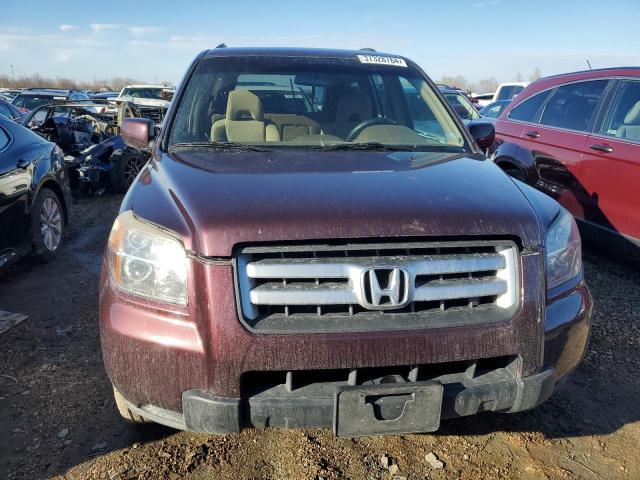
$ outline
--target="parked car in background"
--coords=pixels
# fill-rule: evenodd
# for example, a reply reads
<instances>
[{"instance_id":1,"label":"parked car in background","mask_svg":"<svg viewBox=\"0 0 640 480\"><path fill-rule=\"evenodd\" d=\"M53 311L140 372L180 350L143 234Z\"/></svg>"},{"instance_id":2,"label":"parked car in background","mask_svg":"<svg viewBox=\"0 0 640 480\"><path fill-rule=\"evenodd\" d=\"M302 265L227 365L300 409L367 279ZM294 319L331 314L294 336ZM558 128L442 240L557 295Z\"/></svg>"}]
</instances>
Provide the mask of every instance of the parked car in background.
<instances>
[{"instance_id":1,"label":"parked car in background","mask_svg":"<svg viewBox=\"0 0 640 480\"><path fill-rule=\"evenodd\" d=\"M590 239L607 242L615 241L635 252L640 244L640 69L634 67L583 71L549 77L537 81L526 88L502 114L495 124L499 146L493 160L515 177L532 185L556 199L579 219L585 232L592 233Z\"/></svg>"},{"instance_id":2,"label":"parked car in background","mask_svg":"<svg viewBox=\"0 0 640 480\"><path fill-rule=\"evenodd\" d=\"M463 121L468 122L475 120L479 120L481 116L477 109L473 105L466 95L460 90L438 84L438 88L448 102Z\"/></svg>"},{"instance_id":3,"label":"parked car in background","mask_svg":"<svg viewBox=\"0 0 640 480\"><path fill-rule=\"evenodd\" d=\"M1 91L0 92L0 99L10 102L19 94L21 90L13 89L5 89Z\"/></svg>"},{"instance_id":4,"label":"parked car in background","mask_svg":"<svg viewBox=\"0 0 640 480\"><path fill-rule=\"evenodd\" d=\"M479 112L483 117L492 118L498 118L502 112L511 102L511 100L502 100L500 101L492 102L482 108Z\"/></svg>"},{"instance_id":5,"label":"parked car in background","mask_svg":"<svg viewBox=\"0 0 640 480\"><path fill-rule=\"evenodd\" d=\"M341 437L438 430L441 419L490 411L515 412L532 408L546 400L583 357L590 331L591 299L583 277L579 236L572 215L546 195L513 180L481 153L494 139L492 123L464 124L415 62L399 56L363 50L220 48L200 53L189 68L158 135L150 119L126 118L120 128L126 144L153 153L126 195L111 232L102 265L99 316L103 359L121 416L133 422L153 421L178 428L221 435L249 427L330 427Z\"/></svg>"},{"instance_id":6,"label":"parked car in background","mask_svg":"<svg viewBox=\"0 0 640 480\"><path fill-rule=\"evenodd\" d=\"M482 108L493 102L493 99L495 95L495 93L485 93L481 94L472 94L472 99L476 100L475 104Z\"/></svg>"},{"instance_id":7,"label":"parked car in background","mask_svg":"<svg viewBox=\"0 0 640 480\"><path fill-rule=\"evenodd\" d=\"M53 259L61 247L71 199L68 179L66 173L62 151L53 143L45 140L28 129L0 115L0 270L28 254L38 261L47 261Z\"/></svg>"},{"instance_id":8,"label":"parked car in background","mask_svg":"<svg viewBox=\"0 0 640 480\"><path fill-rule=\"evenodd\" d=\"M22 90L13 100L12 104L23 111L31 111L40 106L63 101L89 101L88 95L82 92L70 90L39 88L30 88Z\"/></svg>"},{"instance_id":9,"label":"parked car in background","mask_svg":"<svg viewBox=\"0 0 640 480\"><path fill-rule=\"evenodd\" d=\"M168 107L169 101L166 97L172 96L175 89L161 85L126 85L115 99L116 102L130 102L137 105L154 106L161 106Z\"/></svg>"},{"instance_id":10,"label":"parked car in background","mask_svg":"<svg viewBox=\"0 0 640 480\"><path fill-rule=\"evenodd\" d=\"M514 82L510 83L504 83L499 85L492 99L493 102L503 100L511 100L521 92L523 91L525 87L529 85L529 82Z\"/></svg>"},{"instance_id":11,"label":"parked car in background","mask_svg":"<svg viewBox=\"0 0 640 480\"><path fill-rule=\"evenodd\" d=\"M0 114L8 118L17 122L18 123L22 123L23 119L26 117L26 113L20 110L10 103L10 102L0 99Z\"/></svg>"},{"instance_id":12,"label":"parked car in background","mask_svg":"<svg viewBox=\"0 0 640 480\"><path fill-rule=\"evenodd\" d=\"M91 94L88 96L93 100L114 100L118 97L119 93L118 92L114 92L108 91L110 92L99 92Z\"/></svg>"}]
</instances>

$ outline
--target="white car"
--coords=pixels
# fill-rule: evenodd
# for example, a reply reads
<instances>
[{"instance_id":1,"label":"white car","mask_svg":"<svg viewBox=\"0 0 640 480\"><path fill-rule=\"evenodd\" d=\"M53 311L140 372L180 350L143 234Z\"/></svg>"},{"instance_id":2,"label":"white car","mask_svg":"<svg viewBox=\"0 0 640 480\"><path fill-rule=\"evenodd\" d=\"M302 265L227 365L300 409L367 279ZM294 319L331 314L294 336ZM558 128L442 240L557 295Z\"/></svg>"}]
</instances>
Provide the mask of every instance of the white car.
<instances>
[{"instance_id":1,"label":"white car","mask_svg":"<svg viewBox=\"0 0 640 480\"><path fill-rule=\"evenodd\" d=\"M511 100L525 88L531 82L513 82L509 83L503 83L499 85L494 95L493 99L489 103L502 100Z\"/></svg>"},{"instance_id":2,"label":"white car","mask_svg":"<svg viewBox=\"0 0 640 480\"><path fill-rule=\"evenodd\" d=\"M168 107L170 101L164 98L168 93L169 97L175 92L174 88L161 85L128 85L123 88L118 96L113 100L117 103L128 102L143 106L160 107Z\"/></svg>"},{"instance_id":3,"label":"white car","mask_svg":"<svg viewBox=\"0 0 640 480\"><path fill-rule=\"evenodd\" d=\"M492 102L495 95L495 93L484 93L480 94L473 94L471 95L473 99L478 101L474 101L474 104L478 106L478 108L480 108L486 106Z\"/></svg>"}]
</instances>

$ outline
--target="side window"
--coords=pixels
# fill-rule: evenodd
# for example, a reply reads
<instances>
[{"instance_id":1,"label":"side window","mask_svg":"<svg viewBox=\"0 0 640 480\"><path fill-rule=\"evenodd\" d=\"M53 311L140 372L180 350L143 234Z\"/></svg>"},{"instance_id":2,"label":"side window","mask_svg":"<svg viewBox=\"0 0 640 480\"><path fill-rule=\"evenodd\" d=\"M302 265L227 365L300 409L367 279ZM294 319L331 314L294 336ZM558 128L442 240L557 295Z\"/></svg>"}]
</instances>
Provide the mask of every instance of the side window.
<instances>
[{"instance_id":1,"label":"side window","mask_svg":"<svg viewBox=\"0 0 640 480\"><path fill-rule=\"evenodd\" d=\"M600 133L609 136L633 141L640 142L640 81L635 81L630 80L621 82L616 92L610 108L602 125Z\"/></svg>"},{"instance_id":2,"label":"side window","mask_svg":"<svg viewBox=\"0 0 640 480\"><path fill-rule=\"evenodd\" d=\"M570 84L559 87L546 105L540 123L547 126L563 128L580 131L587 131L591 120L595 112L595 108L609 80L594 80Z\"/></svg>"},{"instance_id":3,"label":"side window","mask_svg":"<svg viewBox=\"0 0 640 480\"><path fill-rule=\"evenodd\" d=\"M13 116L13 115L10 109L5 105L1 103L0 104L0 114L1 114L11 119Z\"/></svg>"},{"instance_id":4,"label":"side window","mask_svg":"<svg viewBox=\"0 0 640 480\"><path fill-rule=\"evenodd\" d=\"M551 92L551 89L537 94L527 99L512 109L508 116L509 119L527 122L534 122L538 111Z\"/></svg>"},{"instance_id":5,"label":"side window","mask_svg":"<svg viewBox=\"0 0 640 480\"><path fill-rule=\"evenodd\" d=\"M29 121L27 127L32 128L40 126L45 120L47 116L48 109L47 108L43 108L43 109L37 111Z\"/></svg>"},{"instance_id":6,"label":"side window","mask_svg":"<svg viewBox=\"0 0 640 480\"><path fill-rule=\"evenodd\" d=\"M10 140L9 136L8 136L2 128L0 128L0 151L1 151L9 144Z\"/></svg>"}]
</instances>

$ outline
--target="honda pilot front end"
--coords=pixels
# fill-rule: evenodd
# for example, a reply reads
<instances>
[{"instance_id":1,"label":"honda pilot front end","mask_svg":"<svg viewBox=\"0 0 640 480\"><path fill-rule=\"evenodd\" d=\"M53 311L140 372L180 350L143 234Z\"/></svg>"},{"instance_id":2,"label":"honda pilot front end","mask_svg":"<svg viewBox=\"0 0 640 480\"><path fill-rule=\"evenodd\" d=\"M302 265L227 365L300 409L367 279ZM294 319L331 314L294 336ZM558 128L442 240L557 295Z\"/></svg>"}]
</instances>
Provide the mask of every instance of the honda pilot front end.
<instances>
[{"instance_id":1,"label":"honda pilot front end","mask_svg":"<svg viewBox=\"0 0 640 480\"><path fill-rule=\"evenodd\" d=\"M133 422L153 421L181 429L220 434L252 427L327 427L344 437L437 430L442 419L485 412L515 412L537 407L580 362L590 334L591 298L583 277L580 238L572 216L547 196L507 176L481 153L493 140L493 126L480 123L466 127L420 68L404 57L367 51L221 48L201 53L191 65L157 136L150 120L126 119L121 131L128 145L151 149L152 157L126 195L105 251L100 287L100 327L104 361L121 415Z\"/></svg>"}]
</instances>

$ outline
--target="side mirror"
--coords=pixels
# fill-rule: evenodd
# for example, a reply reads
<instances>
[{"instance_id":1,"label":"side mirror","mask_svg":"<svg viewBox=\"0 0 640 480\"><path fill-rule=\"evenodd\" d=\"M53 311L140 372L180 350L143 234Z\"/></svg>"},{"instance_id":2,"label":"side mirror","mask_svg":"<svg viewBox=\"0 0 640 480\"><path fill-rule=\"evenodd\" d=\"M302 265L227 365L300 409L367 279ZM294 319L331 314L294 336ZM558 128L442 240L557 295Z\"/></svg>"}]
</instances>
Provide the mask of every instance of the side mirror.
<instances>
[{"instance_id":1,"label":"side mirror","mask_svg":"<svg viewBox=\"0 0 640 480\"><path fill-rule=\"evenodd\" d=\"M492 123L485 121L471 121L467 126L472 136L475 140L480 148L484 151L488 148L494 143L495 137L495 131L494 126Z\"/></svg>"},{"instance_id":2,"label":"side mirror","mask_svg":"<svg viewBox=\"0 0 640 480\"><path fill-rule=\"evenodd\" d=\"M120 128L120 132L122 136L124 143L129 146L141 150L149 150L149 144L155 137L155 126L152 120L141 118L129 118L122 121Z\"/></svg>"}]
</instances>

